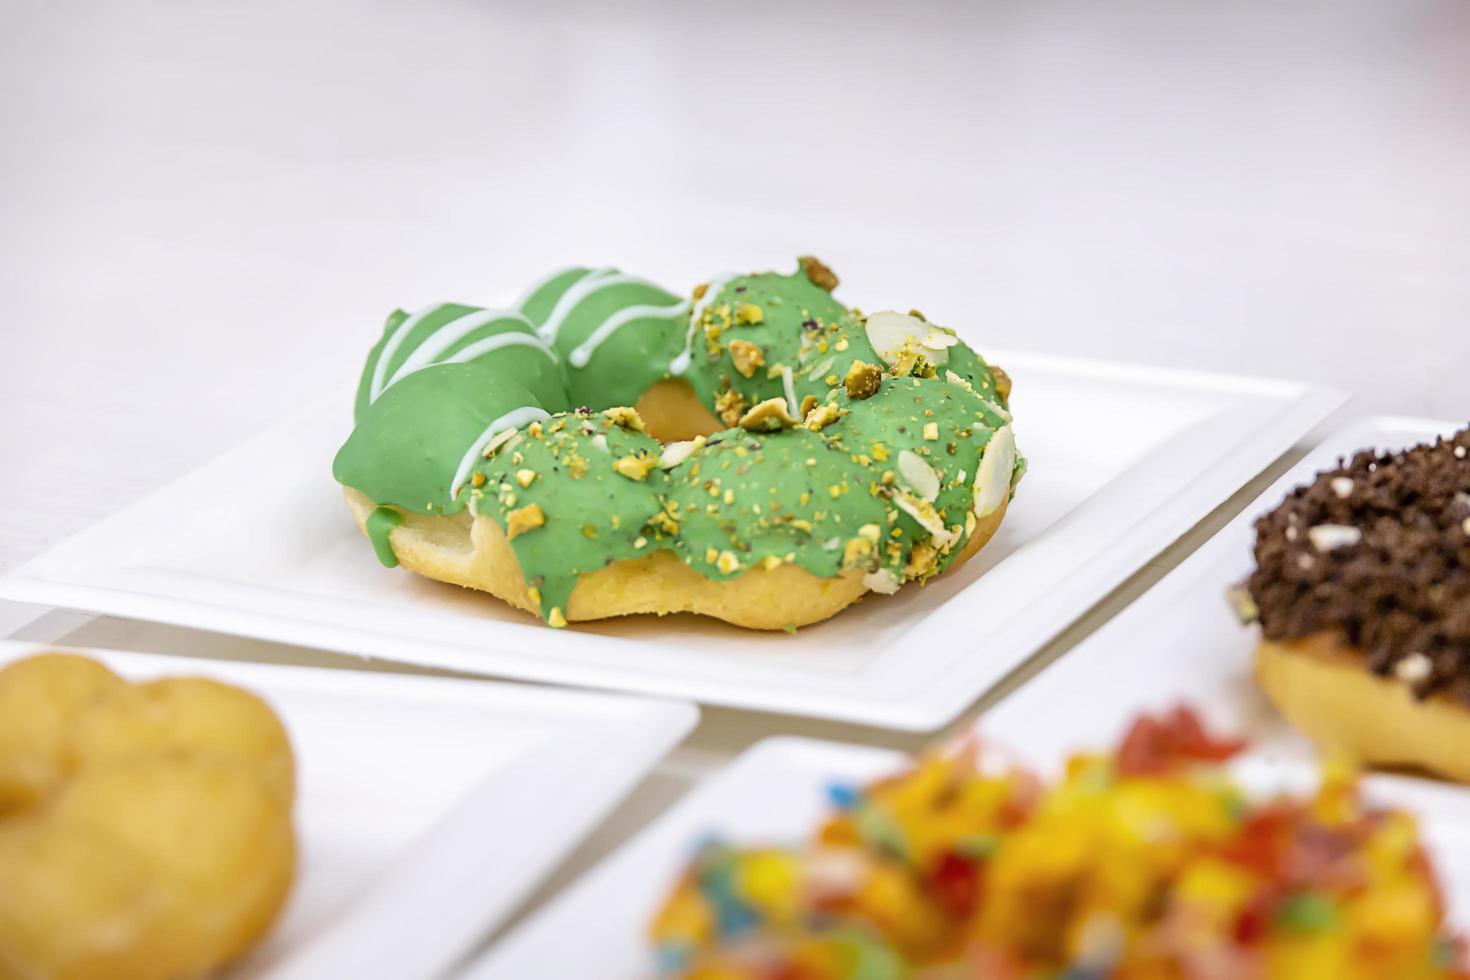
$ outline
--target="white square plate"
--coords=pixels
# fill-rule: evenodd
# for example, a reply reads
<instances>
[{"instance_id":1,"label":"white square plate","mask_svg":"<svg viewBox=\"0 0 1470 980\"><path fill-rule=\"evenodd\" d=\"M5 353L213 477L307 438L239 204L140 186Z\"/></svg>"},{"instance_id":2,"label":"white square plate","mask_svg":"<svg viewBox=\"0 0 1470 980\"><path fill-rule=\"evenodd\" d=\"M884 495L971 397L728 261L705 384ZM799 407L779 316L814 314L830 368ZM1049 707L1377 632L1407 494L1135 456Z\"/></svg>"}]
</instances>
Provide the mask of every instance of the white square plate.
<instances>
[{"instance_id":1,"label":"white square plate","mask_svg":"<svg viewBox=\"0 0 1470 980\"><path fill-rule=\"evenodd\" d=\"M1225 597L1226 589L1244 580L1253 571L1254 520L1279 504L1289 491L1363 448L1396 450L1452 433L1459 426L1429 420L1377 417L1354 420L1341 426L1206 543L1124 611L997 706L985 717L985 730L997 732L1028 757L1049 758L1079 738L1115 731L1140 710L1159 710L1185 700L1198 706L1208 722L1223 730L1246 732L1261 752L1287 765L1315 758L1310 742L1296 734L1253 683L1252 658L1259 631L1241 626Z\"/></svg>"},{"instance_id":2,"label":"white square plate","mask_svg":"<svg viewBox=\"0 0 1470 980\"><path fill-rule=\"evenodd\" d=\"M329 473L332 456L349 429L349 397L318 406L76 536L0 580L0 595L17 600L78 608L482 674L634 691L917 730L937 729L1280 454L1345 399L1341 394L1295 383L1083 363L1025 354L995 352L1014 379L1017 441L1031 464L1003 528L978 560L923 587L868 601L798 635L754 633L691 616L626 618L553 631L487 596L380 567L350 519Z\"/></svg>"},{"instance_id":3,"label":"white square plate","mask_svg":"<svg viewBox=\"0 0 1470 980\"><path fill-rule=\"evenodd\" d=\"M228 976L232 978L429 977L440 974L506 918L537 882L692 728L699 714L693 705L502 684L262 665L82 649L130 679L195 674L243 686L267 699L289 730L298 765L296 822L300 852L296 884L282 916L261 946ZM54 647L0 642L0 663Z\"/></svg>"},{"instance_id":4,"label":"white square plate","mask_svg":"<svg viewBox=\"0 0 1470 980\"><path fill-rule=\"evenodd\" d=\"M827 787L834 783L859 785L897 770L906 763L901 753L815 740L776 737L757 744L715 777L706 782L455 976L460 980L582 980L652 980L654 958L646 937L648 924L701 841L717 838L739 846L806 841L829 809ZM1394 777L1373 777L1364 788L1374 802L1404 807L1418 814L1457 923L1465 924L1470 906L1470 793L1446 786ZM1108 732L1100 742L1070 736L1065 740L1076 749L1107 744L1118 733Z\"/></svg>"}]
</instances>

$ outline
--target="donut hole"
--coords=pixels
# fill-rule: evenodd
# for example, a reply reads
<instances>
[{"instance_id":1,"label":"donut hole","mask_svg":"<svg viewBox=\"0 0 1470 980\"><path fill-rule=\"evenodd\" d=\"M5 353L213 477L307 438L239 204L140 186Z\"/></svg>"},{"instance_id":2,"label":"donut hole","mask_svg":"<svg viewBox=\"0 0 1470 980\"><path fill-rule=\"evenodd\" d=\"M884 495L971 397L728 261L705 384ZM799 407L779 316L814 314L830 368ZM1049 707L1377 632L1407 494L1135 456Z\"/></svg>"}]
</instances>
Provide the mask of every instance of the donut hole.
<instances>
[{"instance_id":1,"label":"donut hole","mask_svg":"<svg viewBox=\"0 0 1470 980\"><path fill-rule=\"evenodd\" d=\"M663 443L689 440L699 436L709 436L725 428L700 399L691 385L683 379L663 379L650 386L633 406L643 420L647 434Z\"/></svg>"}]
</instances>

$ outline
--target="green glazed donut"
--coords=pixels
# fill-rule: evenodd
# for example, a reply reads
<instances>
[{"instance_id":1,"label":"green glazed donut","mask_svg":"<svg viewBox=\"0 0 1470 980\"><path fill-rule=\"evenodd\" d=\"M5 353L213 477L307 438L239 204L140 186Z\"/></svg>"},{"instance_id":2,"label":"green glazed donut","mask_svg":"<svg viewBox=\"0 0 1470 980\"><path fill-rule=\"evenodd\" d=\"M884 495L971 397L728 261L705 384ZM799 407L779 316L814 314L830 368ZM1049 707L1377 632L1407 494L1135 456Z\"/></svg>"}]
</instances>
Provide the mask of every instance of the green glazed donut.
<instances>
[{"instance_id":1,"label":"green glazed donut","mask_svg":"<svg viewBox=\"0 0 1470 980\"><path fill-rule=\"evenodd\" d=\"M831 296L837 278L816 259L802 258L795 272L718 276L684 297L611 268L562 269L537 283L505 310L446 303L390 315L364 366L354 406L355 428L336 456L332 471L383 564L491 592L555 625L625 613L695 611L754 628L794 628L826 617L869 591L893 592L904 582L926 579L971 556L996 529L1025 466L1012 436L1008 380L947 329L912 313L851 311Z\"/></svg>"}]
</instances>

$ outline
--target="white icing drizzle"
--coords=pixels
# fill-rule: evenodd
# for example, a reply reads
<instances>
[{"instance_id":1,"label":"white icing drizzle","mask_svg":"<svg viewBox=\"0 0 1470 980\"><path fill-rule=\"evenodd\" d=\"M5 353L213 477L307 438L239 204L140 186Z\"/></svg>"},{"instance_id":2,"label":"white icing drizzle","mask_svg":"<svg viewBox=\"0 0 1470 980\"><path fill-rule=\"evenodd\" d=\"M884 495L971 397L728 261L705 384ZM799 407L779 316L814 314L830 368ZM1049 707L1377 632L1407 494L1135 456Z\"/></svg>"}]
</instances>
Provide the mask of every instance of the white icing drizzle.
<instances>
[{"instance_id":1,"label":"white icing drizzle","mask_svg":"<svg viewBox=\"0 0 1470 980\"><path fill-rule=\"evenodd\" d=\"M683 349L670 364L669 375L682 376L692 364L692 348L696 330L704 311L729 281L737 277L738 273L728 273L712 278L709 282L704 293L691 309L689 325L686 334L686 341Z\"/></svg>"},{"instance_id":2,"label":"white icing drizzle","mask_svg":"<svg viewBox=\"0 0 1470 980\"><path fill-rule=\"evenodd\" d=\"M507 346L528 346L541 352L555 364L557 359L555 353L549 348L536 335L517 332L507 332L480 339L445 359L440 363L456 363L470 361L487 352Z\"/></svg>"},{"instance_id":3,"label":"white icing drizzle","mask_svg":"<svg viewBox=\"0 0 1470 980\"><path fill-rule=\"evenodd\" d=\"M374 366L372 381L369 390L369 401L374 400L379 397L386 386L384 377L387 366L405 337L423 320L449 304L436 303L421 309L408 317L391 333L383 347Z\"/></svg>"},{"instance_id":4,"label":"white icing drizzle","mask_svg":"<svg viewBox=\"0 0 1470 980\"><path fill-rule=\"evenodd\" d=\"M478 311L471 311L440 326L417 346L384 384L379 394L409 374L438 362L442 353L476 330L500 321L507 321L524 326L527 332L513 331L483 339L445 359L445 363L468 361L491 349L512 344L526 344L540 349L555 362L555 353L536 336L530 321L514 310L486 309ZM498 341L487 346L486 340Z\"/></svg>"},{"instance_id":5,"label":"white icing drizzle","mask_svg":"<svg viewBox=\"0 0 1470 980\"><path fill-rule=\"evenodd\" d=\"M468 477L475 461L484 448L496 434L509 428L517 428L535 421L541 421L551 418L547 412L535 406L523 406L506 413L492 421L472 444L461 459L450 488L450 497L455 498Z\"/></svg>"},{"instance_id":6,"label":"white icing drizzle","mask_svg":"<svg viewBox=\"0 0 1470 980\"><path fill-rule=\"evenodd\" d=\"M687 312L689 308L688 300L669 306L643 305L624 308L605 320L579 345L568 355L568 363L575 368L584 368L600 346L614 335L621 327L634 320L645 317L677 317Z\"/></svg>"},{"instance_id":7,"label":"white icing drizzle","mask_svg":"<svg viewBox=\"0 0 1470 980\"><path fill-rule=\"evenodd\" d=\"M794 387L792 371L789 366L783 365L781 369L783 388L790 410L791 417L801 418Z\"/></svg>"},{"instance_id":8,"label":"white icing drizzle","mask_svg":"<svg viewBox=\"0 0 1470 980\"><path fill-rule=\"evenodd\" d=\"M557 279L579 268L574 266L559 268L538 280L520 294L511 305L512 309L523 312L526 305L535 294ZM582 270L584 275L597 270Z\"/></svg>"},{"instance_id":9,"label":"white icing drizzle","mask_svg":"<svg viewBox=\"0 0 1470 980\"><path fill-rule=\"evenodd\" d=\"M615 269L608 267L593 271L572 285L558 300L545 322L537 329L540 336L548 343L554 343L564 320L581 301L591 294L611 286L625 284L655 285L639 278L618 273Z\"/></svg>"}]
</instances>

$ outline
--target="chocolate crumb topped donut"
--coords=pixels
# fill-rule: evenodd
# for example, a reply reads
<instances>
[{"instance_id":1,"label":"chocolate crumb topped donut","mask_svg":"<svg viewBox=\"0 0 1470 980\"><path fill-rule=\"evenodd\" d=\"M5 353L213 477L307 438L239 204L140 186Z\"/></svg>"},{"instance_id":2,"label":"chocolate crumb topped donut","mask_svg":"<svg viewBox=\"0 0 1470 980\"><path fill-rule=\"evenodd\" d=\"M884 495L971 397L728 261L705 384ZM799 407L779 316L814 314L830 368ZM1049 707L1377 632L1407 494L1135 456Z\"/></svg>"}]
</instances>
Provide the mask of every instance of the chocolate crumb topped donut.
<instances>
[{"instance_id":1,"label":"chocolate crumb topped donut","mask_svg":"<svg viewBox=\"0 0 1470 980\"><path fill-rule=\"evenodd\" d=\"M1365 652L1369 669L1380 675L1392 675L1409 684L1419 696L1446 689L1470 705L1470 432L1469 428L1448 439L1392 455L1364 450L1339 469L1321 474L1313 484L1296 489L1279 508L1257 521L1256 570L1248 583L1266 639L1280 641L1301 638L1326 629L1341 631L1351 645Z\"/></svg>"},{"instance_id":2,"label":"chocolate crumb topped donut","mask_svg":"<svg viewBox=\"0 0 1470 980\"><path fill-rule=\"evenodd\" d=\"M1257 677L1283 713L1316 741L1365 762L1419 767L1470 782L1470 428L1396 454L1367 450L1296 490L1256 523L1255 570L1247 582L1242 613L1260 623L1263 638L1257 654Z\"/></svg>"}]
</instances>

